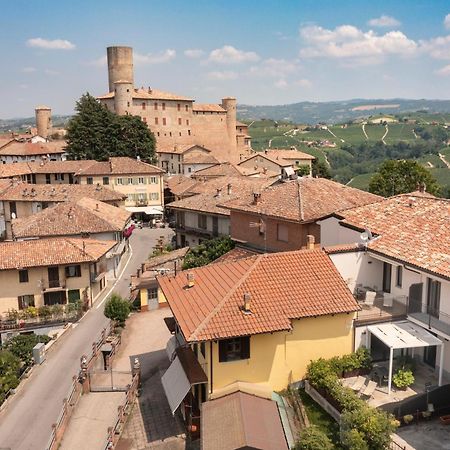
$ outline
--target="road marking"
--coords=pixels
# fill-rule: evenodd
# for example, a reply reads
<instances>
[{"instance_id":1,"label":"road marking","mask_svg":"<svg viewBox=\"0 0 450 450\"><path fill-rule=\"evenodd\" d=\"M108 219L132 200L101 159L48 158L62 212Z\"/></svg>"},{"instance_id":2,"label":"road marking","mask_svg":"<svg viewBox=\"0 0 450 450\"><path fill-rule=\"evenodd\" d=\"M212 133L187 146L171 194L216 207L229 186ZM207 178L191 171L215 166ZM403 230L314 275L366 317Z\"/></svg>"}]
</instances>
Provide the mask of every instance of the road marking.
<instances>
[{"instance_id":1,"label":"road marking","mask_svg":"<svg viewBox=\"0 0 450 450\"><path fill-rule=\"evenodd\" d=\"M113 290L119 281L121 281L121 278L124 272L128 265L131 260L133 254L133 250L131 244L130 247L130 254L128 260L122 270L120 274L113 285L104 297L102 301L96 306L96 310L97 308L98 310L105 301Z\"/></svg>"}]
</instances>

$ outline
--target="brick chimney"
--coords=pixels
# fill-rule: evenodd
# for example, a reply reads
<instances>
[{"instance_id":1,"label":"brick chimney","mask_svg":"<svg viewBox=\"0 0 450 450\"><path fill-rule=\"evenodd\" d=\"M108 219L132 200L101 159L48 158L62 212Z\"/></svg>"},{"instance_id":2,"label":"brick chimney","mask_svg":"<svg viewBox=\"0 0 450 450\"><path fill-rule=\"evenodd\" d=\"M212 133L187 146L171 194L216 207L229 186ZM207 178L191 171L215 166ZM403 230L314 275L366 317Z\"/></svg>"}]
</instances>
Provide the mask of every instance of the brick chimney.
<instances>
[{"instance_id":1,"label":"brick chimney","mask_svg":"<svg viewBox=\"0 0 450 450\"><path fill-rule=\"evenodd\" d=\"M253 200L252 204L255 205L257 205L259 202L261 197L261 193L257 192L253 192Z\"/></svg>"},{"instance_id":2,"label":"brick chimney","mask_svg":"<svg viewBox=\"0 0 450 450\"><path fill-rule=\"evenodd\" d=\"M250 314L251 312L251 294L247 292L245 292L243 298L244 302L243 303L243 307L242 309L245 314Z\"/></svg>"},{"instance_id":3,"label":"brick chimney","mask_svg":"<svg viewBox=\"0 0 450 450\"><path fill-rule=\"evenodd\" d=\"M194 273L190 272L188 272L187 275L187 283L188 281L187 287L190 288L194 287L195 283L195 278Z\"/></svg>"},{"instance_id":4,"label":"brick chimney","mask_svg":"<svg viewBox=\"0 0 450 450\"><path fill-rule=\"evenodd\" d=\"M306 247L311 250L315 248L315 237L312 235L307 235L307 243Z\"/></svg>"}]
</instances>

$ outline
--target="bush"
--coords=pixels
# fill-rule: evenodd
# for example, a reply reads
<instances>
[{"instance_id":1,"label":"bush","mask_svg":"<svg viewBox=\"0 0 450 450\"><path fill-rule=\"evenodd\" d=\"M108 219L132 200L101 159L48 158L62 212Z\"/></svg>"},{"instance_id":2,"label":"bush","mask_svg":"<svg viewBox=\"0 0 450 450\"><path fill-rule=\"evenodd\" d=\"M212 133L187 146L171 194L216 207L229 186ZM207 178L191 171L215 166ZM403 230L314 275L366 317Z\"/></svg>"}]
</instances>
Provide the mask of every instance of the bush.
<instances>
[{"instance_id":1,"label":"bush","mask_svg":"<svg viewBox=\"0 0 450 450\"><path fill-rule=\"evenodd\" d=\"M50 318L52 314L52 311L50 307L46 305L45 305L38 308L38 313L39 317L45 320L46 319Z\"/></svg>"},{"instance_id":2,"label":"bush","mask_svg":"<svg viewBox=\"0 0 450 450\"><path fill-rule=\"evenodd\" d=\"M392 380L394 384L397 388L405 388L413 384L415 380L415 379L411 370L406 370L400 369L393 375Z\"/></svg>"},{"instance_id":3,"label":"bush","mask_svg":"<svg viewBox=\"0 0 450 450\"><path fill-rule=\"evenodd\" d=\"M112 320L121 326L124 326L125 322L128 317L130 313L130 303L119 295L114 292L107 301L105 305L104 314L106 317Z\"/></svg>"},{"instance_id":4,"label":"bush","mask_svg":"<svg viewBox=\"0 0 450 450\"><path fill-rule=\"evenodd\" d=\"M10 352L6 350L0 350L0 405L6 399L6 395L10 389L13 389L17 387L19 383L19 376L21 365L19 358L18 358Z\"/></svg>"},{"instance_id":5,"label":"bush","mask_svg":"<svg viewBox=\"0 0 450 450\"><path fill-rule=\"evenodd\" d=\"M194 248L189 250L185 257L183 265L183 270L203 266L208 264L217 259L224 254L233 249L235 245L229 236L225 236L205 241L201 244Z\"/></svg>"},{"instance_id":6,"label":"bush","mask_svg":"<svg viewBox=\"0 0 450 450\"><path fill-rule=\"evenodd\" d=\"M363 434L359 431L355 429L350 429L347 433L343 433L342 440L343 438L343 444L348 448L354 450L368 450L369 448L366 442L365 442Z\"/></svg>"},{"instance_id":7,"label":"bush","mask_svg":"<svg viewBox=\"0 0 450 450\"><path fill-rule=\"evenodd\" d=\"M24 365L32 365L32 350L35 345L39 343L48 343L51 339L50 337L45 335L27 334L19 334L6 342L3 347L6 351L7 350L22 361Z\"/></svg>"},{"instance_id":8,"label":"bush","mask_svg":"<svg viewBox=\"0 0 450 450\"><path fill-rule=\"evenodd\" d=\"M298 440L295 445L294 450L333 450L334 446L328 436L316 426L313 425L304 429L299 435Z\"/></svg>"}]
</instances>

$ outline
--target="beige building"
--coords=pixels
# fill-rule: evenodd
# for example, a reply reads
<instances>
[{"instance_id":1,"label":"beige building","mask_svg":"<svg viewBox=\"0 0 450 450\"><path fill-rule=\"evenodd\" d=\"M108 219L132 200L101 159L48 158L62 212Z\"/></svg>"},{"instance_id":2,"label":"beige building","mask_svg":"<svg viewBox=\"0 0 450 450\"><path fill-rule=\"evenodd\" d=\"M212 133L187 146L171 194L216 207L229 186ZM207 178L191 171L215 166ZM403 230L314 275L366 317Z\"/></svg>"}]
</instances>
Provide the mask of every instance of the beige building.
<instances>
[{"instance_id":1,"label":"beige building","mask_svg":"<svg viewBox=\"0 0 450 450\"><path fill-rule=\"evenodd\" d=\"M125 203L125 207L129 212L151 215L162 215L164 202L163 183L163 171L157 167L128 157L111 157L107 162L96 162L85 169L81 170L77 173L77 181L81 184L98 184L106 186L127 196Z\"/></svg>"},{"instance_id":2,"label":"beige building","mask_svg":"<svg viewBox=\"0 0 450 450\"><path fill-rule=\"evenodd\" d=\"M106 285L105 277L111 262L105 257L115 244L115 242L86 239L64 238L47 239L0 243L0 314L5 314L9 310L20 310L32 306L39 307L45 305L64 304L81 300L88 306L99 295Z\"/></svg>"},{"instance_id":3,"label":"beige building","mask_svg":"<svg viewBox=\"0 0 450 450\"><path fill-rule=\"evenodd\" d=\"M107 52L108 62L109 92L97 98L110 110L120 115L130 114L140 116L154 134L157 141L157 149L172 148L176 145L195 144L211 149L215 157L221 160L237 162L248 153L251 143L244 124L238 124L236 117L236 99L231 97L223 98L220 104L196 104L192 98L150 88L138 88L134 86L132 47L108 47Z\"/></svg>"}]
</instances>

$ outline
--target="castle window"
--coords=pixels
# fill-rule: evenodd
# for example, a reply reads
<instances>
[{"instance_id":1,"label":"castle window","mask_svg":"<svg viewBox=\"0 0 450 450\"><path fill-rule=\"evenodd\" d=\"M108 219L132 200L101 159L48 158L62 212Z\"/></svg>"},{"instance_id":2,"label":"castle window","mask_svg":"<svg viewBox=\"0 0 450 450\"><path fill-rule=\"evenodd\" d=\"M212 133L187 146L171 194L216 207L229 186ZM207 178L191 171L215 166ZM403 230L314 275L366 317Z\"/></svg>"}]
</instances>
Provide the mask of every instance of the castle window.
<instances>
[{"instance_id":1,"label":"castle window","mask_svg":"<svg viewBox=\"0 0 450 450\"><path fill-rule=\"evenodd\" d=\"M160 136L160 132L157 132L157 136L159 137Z\"/></svg>"},{"instance_id":2,"label":"castle window","mask_svg":"<svg viewBox=\"0 0 450 450\"><path fill-rule=\"evenodd\" d=\"M185 105L185 110L187 113L188 109L188 105Z\"/></svg>"},{"instance_id":3,"label":"castle window","mask_svg":"<svg viewBox=\"0 0 450 450\"><path fill-rule=\"evenodd\" d=\"M159 118L155 117L155 125L158 125L158 119Z\"/></svg>"},{"instance_id":4,"label":"castle window","mask_svg":"<svg viewBox=\"0 0 450 450\"><path fill-rule=\"evenodd\" d=\"M146 108L146 103L144 102L142 102L142 110L145 110Z\"/></svg>"},{"instance_id":5,"label":"castle window","mask_svg":"<svg viewBox=\"0 0 450 450\"><path fill-rule=\"evenodd\" d=\"M183 135L181 134L183 133L179 132L179 136Z\"/></svg>"},{"instance_id":6,"label":"castle window","mask_svg":"<svg viewBox=\"0 0 450 450\"><path fill-rule=\"evenodd\" d=\"M191 133L191 130L188 130L188 134L190 137Z\"/></svg>"},{"instance_id":7,"label":"castle window","mask_svg":"<svg viewBox=\"0 0 450 450\"><path fill-rule=\"evenodd\" d=\"M172 132L169 132L169 136L172 137Z\"/></svg>"},{"instance_id":8,"label":"castle window","mask_svg":"<svg viewBox=\"0 0 450 450\"><path fill-rule=\"evenodd\" d=\"M186 125L189 126L189 119L186 119Z\"/></svg>"},{"instance_id":9,"label":"castle window","mask_svg":"<svg viewBox=\"0 0 450 450\"><path fill-rule=\"evenodd\" d=\"M182 125L182 119L180 118L178 118L178 125Z\"/></svg>"},{"instance_id":10,"label":"castle window","mask_svg":"<svg viewBox=\"0 0 450 450\"><path fill-rule=\"evenodd\" d=\"M158 104L156 101L154 104L154 110L157 110L158 108Z\"/></svg>"},{"instance_id":11,"label":"castle window","mask_svg":"<svg viewBox=\"0 0 450 450\"><path fill-rule=\"evenodd\" d=\"M166 118L163 118L163 125L166 125Z\"/></svg>"},{"instance_id":12,"label":"castle window","mask_svg":"<svg viewBox=\"0 0 450 450\"><path fill-rule=\"evenodd\" d=\"M127 102L127 107L130 107L130 102Z\"/></svg>"},{"instance_id":13,"label":"castle window","mask_svg":"<svg viewBox=\"0 0 450 450\"><path fill-rule=\"evenodd\" d=\"M126 91L129 92L130 92L128 88Z\"/></svg>"},{"instance_id":14,"label":"castle window","mask_svg":"<svg viewBox=\"0 0 450 450\"><path fill-rule=\"evenodd\" d=\"M178 102L177 106L177 110L180 111L181 110L181 106Z\"/></svg>"},{"instance_id":15,"label":"castle window","mask_svg":"<svg viewBox=\"0 0 450 450\"><path fill-rule=\"evenodd\" d=\"M165 110L165 104L163 101L162 106L162 110Z\"/></svg>"}]
</instances>

